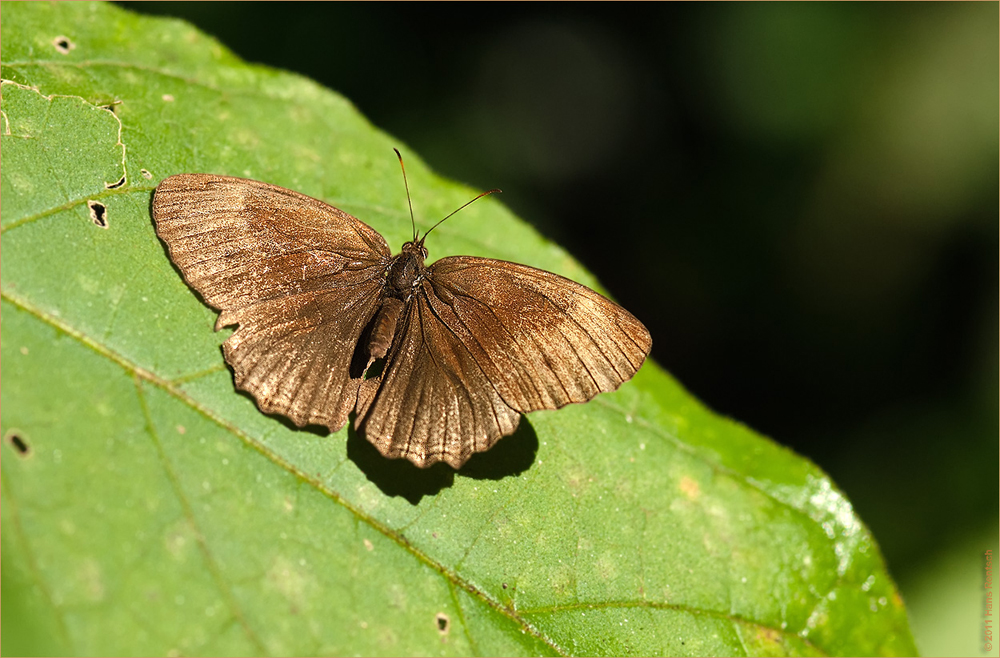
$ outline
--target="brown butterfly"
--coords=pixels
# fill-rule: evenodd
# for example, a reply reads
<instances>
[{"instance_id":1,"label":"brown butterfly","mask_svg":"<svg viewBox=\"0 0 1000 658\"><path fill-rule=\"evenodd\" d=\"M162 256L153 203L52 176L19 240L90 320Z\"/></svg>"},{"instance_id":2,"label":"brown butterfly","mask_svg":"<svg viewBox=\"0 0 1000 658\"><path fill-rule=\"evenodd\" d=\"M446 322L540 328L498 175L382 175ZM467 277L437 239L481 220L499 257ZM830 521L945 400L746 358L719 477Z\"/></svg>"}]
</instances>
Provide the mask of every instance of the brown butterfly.
<instances>
[{"instance_id":1,"label":"brown butterfly","mask_svg":"<svg viewBox=\"0 0 1000 658\"><path fill-rule=\"evenodd\" d=\"M337 432L355 410L355 427L387 457L404 457L422 468L441 460L458 469L473 453L484 451L516 429L522 413L586 401L631 379L649 353L652 341L646 328L626 310L591 290L566 278L526 266L487 258L451 256L425 267L425 236L405 243L394 257L382 235L344 211L296 192L258 181L206 174L180 174L164 179L154 193L152 209L157 232L186 281L220 314L215 327L239 325L223 345L225 358L234 371L236 386L254 396L262 412L282 414L299 426L318 424Z\"/></svg>"}]
</instances>

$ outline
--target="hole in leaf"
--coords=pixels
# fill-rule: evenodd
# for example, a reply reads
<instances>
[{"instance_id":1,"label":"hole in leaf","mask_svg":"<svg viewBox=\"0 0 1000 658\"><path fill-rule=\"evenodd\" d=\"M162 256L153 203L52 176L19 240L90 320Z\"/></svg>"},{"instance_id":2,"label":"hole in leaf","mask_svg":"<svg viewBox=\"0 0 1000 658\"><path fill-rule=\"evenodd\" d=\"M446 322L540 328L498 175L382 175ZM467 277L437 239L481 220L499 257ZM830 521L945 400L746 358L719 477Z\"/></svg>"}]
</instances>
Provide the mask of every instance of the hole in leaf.
<instances>
[{"instance_id":1,"label":"hole in leaf","mask_svg":"<svg viewBox=\"0 0 1000 658\"><path fill-rule=\"evenodd\" d=\"M108 225L106 210L106 206L103 204L92 200L88 200L88 206L90 210L90 215L94 224L102 228L107 229Z\"/></svg>"},{"instance_id":2,"label":"hole in leaf","mask_svg":"<svg viewBox=\"0 0 1000 658\"><path fill-rule=\"evenodd\" d=\"M113 183L105 183L105 187L108 189L115 189L120 187L125 184L126 180L126 176L124 174L117 182Z\"/></svg>"},{"instance_id":3,"label":"hole in leaf","mask_svg":"<svg viewBox=\"0 0 1000 658\"><path fill-rule=\"evenodd\" d=\"M148 180L152 178L152 173L147 170L143 168L143 169L140 170L141 175Z\"/></svg>"},{"instance_id":4,"label":"hole in leaf","mask_svg":"<svg viewBox=\"0 0 1000 658\"><path fill-rule=\"evenodd\" d=\"M64 55L69 53L72 50L76 48L76 45L68 38L62 35L55 37L52 42L57 51Z\"/></svg>"},{"instance_id":5,"label":"hole in leaf","mask_svg":"<svg viewBox=\"0 0 1000 658\"><path fill-rule=\"evenodd\" d=\"M443 613L438 613L435 618L436 624L438 630L441 635L445 635L449 632L450 620L448 616Z\"/></svg>"},{"instance_id":6,"label":"hole in leaf","mask_svg":"<svg viewBox=\"0 0 1000 658\"><path fill-rule=\"evenodd\" d=\"M19 455L21 457L26 457L30 456L31 450L30 446L27 440L19 430L12 429L7 434L5 438Z\"/></svg>"}]
</instances>

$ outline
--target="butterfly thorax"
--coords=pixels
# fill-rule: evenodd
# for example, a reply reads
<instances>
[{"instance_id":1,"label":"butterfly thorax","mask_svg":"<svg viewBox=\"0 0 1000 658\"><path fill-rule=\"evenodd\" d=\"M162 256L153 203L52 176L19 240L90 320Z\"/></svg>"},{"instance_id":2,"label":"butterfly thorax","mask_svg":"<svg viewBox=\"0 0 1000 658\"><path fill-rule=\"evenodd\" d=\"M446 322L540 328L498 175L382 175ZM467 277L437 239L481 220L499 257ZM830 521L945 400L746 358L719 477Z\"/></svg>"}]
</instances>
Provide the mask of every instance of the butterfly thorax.
<instances>
[{"instance_id":1,"label":"butterfly thorax","mask_svg":"<svg viewBox=\"0 0 1000 658\"><path fill-rule=\"evenodd\" d=\"M427 255L427 251L421 242L408 242L403 245L401 252L392 258L387 271L386 284L389 295L404 300L410 296L413 287L419 282L426 270L423 262Z\"/></svg>"},{"instance_id":2,"label":"butterfly thorax","mask_svg":"<svg viewBox=\"0 0 1000 658\"><path fill-rule=\"evenodd\" d=\"M367 349L369 356L368 368L375 360L384 358L392 345L398 323L402 315L406 303L413 293L414 289L424 277L426 269L423 263L428 254L421 241L404 243L400 253L392 258L386 271L385 292L382 302L372 322Z\"/></svg>"}]
</instances>

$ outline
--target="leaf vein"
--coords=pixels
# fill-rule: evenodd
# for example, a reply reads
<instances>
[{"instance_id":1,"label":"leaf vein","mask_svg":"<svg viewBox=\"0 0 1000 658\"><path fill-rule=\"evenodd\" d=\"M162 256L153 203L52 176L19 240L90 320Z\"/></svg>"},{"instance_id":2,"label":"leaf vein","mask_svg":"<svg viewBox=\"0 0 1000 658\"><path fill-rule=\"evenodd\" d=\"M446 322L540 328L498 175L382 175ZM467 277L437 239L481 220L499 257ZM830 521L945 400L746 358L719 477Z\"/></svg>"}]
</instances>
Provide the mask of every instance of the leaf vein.
<instances>
[{"instance_id":1,"label":"leaf vein","mask_svg":"<svg viewBox=\"0 0 1000 658\"><path fill-rule=\"evenodd\" d=\"M199 549L216 585L231 611L232 617L239 622L244 633L259 653L267 653L266 648L249 623L237 601L231 587L227 583L216 560L213 556L203 533L196 520L194 512L188 499L184 494L179 478L165 452L156 429L143 388L142 377L134 370L133 375L137 398L146 424L147 431L152 441L171 487L195 535Z\"/></svg>"},{"instance_id":2,"label":"leaf vein","mask_svg":"<svg viewBox=\"0 0 1000 658\"><path fill-rule=\"evenodd\" d=\"M56 605L52 593L43 578L35 557L35 552L31 550L25 550L23 554L33 581L48 605L56 612L55 616L58 630L66 646L73 647L69 634L63 612L65 606ZM3 514L6 526L22 545L26 547L30 546L27 535L21 523L19 512L19 502L7 485L10 480L5 473L0 480L0 487L3 497ZM0 474L4 470L0 462Z\"/></svg>"}]
</instances>

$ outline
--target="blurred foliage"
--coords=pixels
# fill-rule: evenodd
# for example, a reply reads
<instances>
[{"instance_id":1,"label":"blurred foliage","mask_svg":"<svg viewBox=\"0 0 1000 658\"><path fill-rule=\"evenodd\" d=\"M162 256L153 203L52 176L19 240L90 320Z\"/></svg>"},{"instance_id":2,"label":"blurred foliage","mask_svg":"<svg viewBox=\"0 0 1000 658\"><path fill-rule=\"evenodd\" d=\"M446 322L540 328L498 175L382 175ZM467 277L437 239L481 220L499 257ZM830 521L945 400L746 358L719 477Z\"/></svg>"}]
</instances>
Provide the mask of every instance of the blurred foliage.
<instances>
[{"instance_id":1,"label":"blurred foliage","mask_svg":"<svg viewBox=\"0 0 1000 658\"><path fill-rule=\"evenodd\" d=\"M581 259L654 333L654 356L704 401L814 458L843 486L875 533L906 595L909 580L933 567L934 557L988 534L997 515L997 352L998 8L996 3L859 4L465 5L431 13L426 7L371 4L261 4L139 3L135 10L183 15L248 59L301 72L345 94L374 122L411 145L438 171L482 188L502 186L507 204Z\"/></svg>"}]
</instances>

